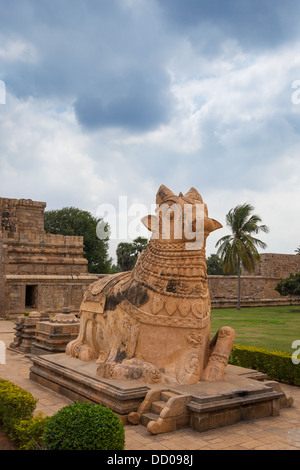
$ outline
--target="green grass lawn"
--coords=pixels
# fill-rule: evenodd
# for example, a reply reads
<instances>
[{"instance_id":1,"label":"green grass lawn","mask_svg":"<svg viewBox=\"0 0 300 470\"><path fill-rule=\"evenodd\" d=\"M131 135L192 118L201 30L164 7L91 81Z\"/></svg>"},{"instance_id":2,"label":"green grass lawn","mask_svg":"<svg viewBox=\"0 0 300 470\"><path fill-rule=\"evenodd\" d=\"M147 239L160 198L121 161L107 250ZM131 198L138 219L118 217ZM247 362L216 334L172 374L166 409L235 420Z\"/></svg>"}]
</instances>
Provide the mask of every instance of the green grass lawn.
<instances>
[{"instance_id":1,"label":"green grass lawn","mask_svg":"<svg viewBox=\"0 0 300 470\"><path fill-rule=\"evenodd\" d=\"M239 311L233 308L216 309L212 309L211 318L211 328L212 336L223 326L230 326L236 331L236 337L235 344L259 347L274 351L282 351L292 353L296 350L291 348L293 340L300 340L300 306L279 306L275 307L262 307L242 308Z\"/></svg>"}]
</instances>

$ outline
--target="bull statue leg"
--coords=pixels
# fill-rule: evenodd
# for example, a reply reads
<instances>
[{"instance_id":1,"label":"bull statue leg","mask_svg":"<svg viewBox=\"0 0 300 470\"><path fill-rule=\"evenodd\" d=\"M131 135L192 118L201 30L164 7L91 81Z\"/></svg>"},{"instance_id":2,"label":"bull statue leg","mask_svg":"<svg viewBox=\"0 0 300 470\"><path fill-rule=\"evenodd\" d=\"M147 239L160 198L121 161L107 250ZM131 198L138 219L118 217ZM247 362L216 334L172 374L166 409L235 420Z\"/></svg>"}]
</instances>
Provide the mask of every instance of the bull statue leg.
<instances>
[{"instance_id":1,"label":"bull statue leg","mask_svg":"<svg viewBox=\"0 0 300 470\"><path fill-rule=\"evenodd\" d=\"M201 380L208 381L214 381L223 380L225 371L225 368L228 363L229 358L235 339L235 331L231 327L225 326L218 330L215 336L211 341L209 347L210 352L208 362L206 366L202 375Z\"/></svg>"}]
</instances>

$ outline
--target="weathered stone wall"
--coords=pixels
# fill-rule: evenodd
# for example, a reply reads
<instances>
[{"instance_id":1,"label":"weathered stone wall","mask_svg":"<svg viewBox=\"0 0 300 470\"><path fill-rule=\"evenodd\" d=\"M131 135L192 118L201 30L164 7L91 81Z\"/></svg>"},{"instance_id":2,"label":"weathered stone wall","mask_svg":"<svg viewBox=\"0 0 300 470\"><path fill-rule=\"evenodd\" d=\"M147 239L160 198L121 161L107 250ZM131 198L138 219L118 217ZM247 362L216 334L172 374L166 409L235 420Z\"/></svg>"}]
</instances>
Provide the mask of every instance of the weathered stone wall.
<instances>
[{"instance_id":1,"label":"weathered stone wall","mask_svg":"<svg viewBox=\"0 0 300 470\"><path fill-rule=\"evenodd\" d=\"M73 312L78 312L84 293L90 284L98 279L100 275L81 275L63 276L32 275L28 276L24 275L7 275L5 289L5 310L12 316L22 313L27 310L30 310L30 306L25 305L26 286L33 285L37 287L37 292L36 307L40 311L56 312L67 306Z\"/></svg>"},{"instance_id":2,"label":"weathered stone wall","mask_svg":"<svg viewBox=\"0 0 300 470\"><path fill-rule=\"evenodd\" d=\"M269 253L266 254L261 254L261 262L256 267L254 274L250 275L242 271L241 282L241 299L242 305L275 305L296 304L300 303L300 298L296 297L282 297L275 289L281 278L287 277L292 273L300 272L300 255L275 254ZM237 276L217 276L209 275L208 280L211 298L213 307L222 307L235 305L237 301L238 284L238 280Z\"/></svg>"},{"instance_id":3,"label":"weathered stone wall","mask_svg":"<svg viewBox=\"0 0 300 470\"><path fill-rule=\"evenodd\" d=\"M279 277L286 278L292 273L300 272L300 255L284 254L265 253L260 255L261 257L261 263L257 264L255 270L254 275L261 276L275 277Z\"/></svg>"},{"instance_id":4,"label":"weathered stone wall","mask_svg":"<svg viewBox=\"0 0 300 470\"><path fill-rule=\"evenodd\" d=\"M83 246L83 237L54 235L44 233L40 235L35 233L15 233L10 236L3 232L2 237L4 248L4 269L6 274L76 274L87 273L87 260L83 257L84 253Z\"/></svg>"},{"instance_id":5,"label":"weathered stone wall","mask_svg":"<svg viewBox=\"0 0 300 470\"><path fill-rule=\"evenodd\" d=\"M36 202L31 200L0 198L0 317L8 317L23 313L32 305L26 305L26 292L32 288L34 292L30 303L41 310L57 311L63 307L69 307L73 310L78 310L84 293L90 283L99 278L88 274L87 261L84 257L84 250L83 237L46 234L44 227L44 212L46 204L42 202Z\"/></svg>"},{"instance_id":6,"label":"weathered stone wall","mask_svg":"<svg viewBox=\"0 0 300 470\"><path fill-rule=\"evenodd\" d=\"M1 238L0 241L0 318L1 316L1 306L4 306L5 296L4 290L5 286L4 271L4 254L3 243L1 243Z\"/></svg>"},{"instance_id":7,"label":"weathered stone wall","mask_svg":"<svg viewBox=\"0 0 300 470\"><path fill-rule=\"evenodd\" d=\"M20 199L0 198L0 232L15 233L19 233L23 232L28 233L44 233L44 211L47 203L34 201L27 199Z\"/></svg>"}]
</instances>

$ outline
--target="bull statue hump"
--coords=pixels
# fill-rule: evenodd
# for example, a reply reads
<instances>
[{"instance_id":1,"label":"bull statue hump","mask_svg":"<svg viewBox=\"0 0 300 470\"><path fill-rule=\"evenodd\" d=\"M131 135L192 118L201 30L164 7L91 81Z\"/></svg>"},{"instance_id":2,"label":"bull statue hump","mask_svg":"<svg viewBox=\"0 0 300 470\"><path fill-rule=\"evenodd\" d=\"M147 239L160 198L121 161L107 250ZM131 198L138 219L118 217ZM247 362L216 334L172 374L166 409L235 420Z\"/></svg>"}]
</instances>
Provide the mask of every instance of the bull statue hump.
<instances>
[{"instance_id":1,"label":"bull statue hump","mask_svg":"<svg viewBox=\"0 0 300 470\"><path fill-rule=\"evenodd\" d=\"M156 195L156 214L144 217L142 221L152 233L146 249L141 253L133 270L129 272L108 275L92 284L85 293L80 309L80 328L78 337L67 345L66 354L77 358L82 361L97 361L97 374L101 377L122 380L139 380L149 383L158 383L187 385L194 384L202 380L215 381L224 379L224 373L235 338L235 331L227 326L222 327L211 341L210 322L211 303L208 286L205 250L205 241L210 232L222 227L220 223L208 217L207 207L198 191L192 187L186 194L176 195L162 184Z\"/></svg>"}]
</instances>

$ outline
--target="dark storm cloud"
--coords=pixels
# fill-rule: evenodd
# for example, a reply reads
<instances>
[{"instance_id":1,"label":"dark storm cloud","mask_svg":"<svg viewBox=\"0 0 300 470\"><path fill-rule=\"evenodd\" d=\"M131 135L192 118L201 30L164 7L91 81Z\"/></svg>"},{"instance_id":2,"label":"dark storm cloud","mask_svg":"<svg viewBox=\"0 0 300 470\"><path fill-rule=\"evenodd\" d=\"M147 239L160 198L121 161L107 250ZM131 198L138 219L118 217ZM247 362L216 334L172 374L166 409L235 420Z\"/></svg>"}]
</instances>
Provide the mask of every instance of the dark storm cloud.
<instances>
[{"instance_id":1,"label":"dark storm cloud","mask_svg":"<svg viewBox=\"0 0 300 470\"><path fill-rule=\"evenodd\" d=\"M215 55L219 53L226 39L235 39L244 47L252 49L275 46L285 40L293 38L300 5L296 0L240 0L150 0L146 1L104 0L17 0L11 2L0 0L1 40L11 42L20 41L34 49L33 60L3 60L0 64L1 78L5 80L9 92L22 99L28 98L57 99L62 105L73 103L78 122L86 129L114 127L139 131L153 129L169 121L175 109L174 97L171 92L171 81L167 69L170 59L175 56L178 37L187 38L199 54Z\"/></svg>"},{"instance_id":2,"label":"dark storm cloud","mask_svg":"<svg viewBox=\"0 0 300 470\"><path fill-rule=\"evenodd\" d=\"M164 122L168 120L173 105L173 101L170 94L167 92L169 84L169 79L163 72L159 78L157 71L149 71L149 74L136 71L128 75L126 74L118 81L114 95L109 97L105 96L105 89L100 89L92 94L84 93L76 100L75 109L78 119L84 126L89 128L106 127L123 127L135 131L140 131L150 129L156 127L158 123Z\"/></svg>"},{"instance_id":3,"label":"dark storm cloud","mask_svg":"<svg viewBox=\"0 0 300 470\"><path fill-rule=\"evenodd\" d=\"M175 30L188 32L189 37L195 47L205 50L217 51L225 39L234 39L243 47L249 50L255 50L265 48L272 48L294 38L298 33L298 22L300 7L299 0L288 0L284 2L279 0L188 0L157 0L164 14L165 19Z\"/></svg>"},{"instance_id":4,"label":"dark storm cloud","mask_svg":"<svg viewBox=\"0 0 300 470\"><path fill-rule=\"evenodd\" d=\"M2 31L3 37L11 41L18 39L34 47L36 59L30 62L23 60L0 64L10 91L19 98L56 98L73 102L78 121L86 128L119 127L134 130L143 130L152 129L169 120L174 102L170 90L170 78L166 70L166 45L161 42L161 32L159 24L151 21L151 14L145 14L146 6L141 13L119 0L109 1L103 0L93 1L74 0L70 2L65 0L24 0L18 2L18 9L15 3L0 2L0 12L4 27Z\"/></svg>"}]
</instances>

